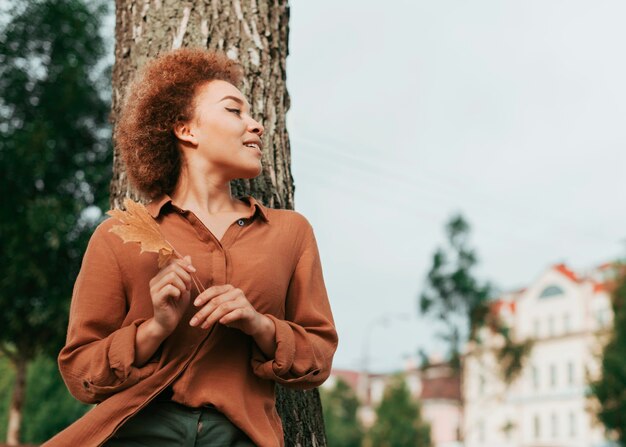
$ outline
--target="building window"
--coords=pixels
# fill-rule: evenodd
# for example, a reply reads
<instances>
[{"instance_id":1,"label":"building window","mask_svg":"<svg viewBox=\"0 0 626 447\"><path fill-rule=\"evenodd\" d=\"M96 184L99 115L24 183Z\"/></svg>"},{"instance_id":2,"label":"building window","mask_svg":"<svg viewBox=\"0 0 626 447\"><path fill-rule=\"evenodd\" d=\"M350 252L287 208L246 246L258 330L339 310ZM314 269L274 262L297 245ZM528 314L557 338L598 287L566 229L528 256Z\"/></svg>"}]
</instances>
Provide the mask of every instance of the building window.
<instances>
[{"instance_id":1,"label":"building window","mask_svg":"<svg viewBox=\"0 0 626 447\"><path fill-rule=\"evenodd\" d=\"M599 309L597 310L596 311L596 320L598 328L603 328L608 325L609 321L610 310L608 309Z\"/></svg>"},{"instance_id":2,"label":"building window","mask_svg":"<svg viewBox=\"0 0 626 447\"><path fill-rule=\"evenodd\" d=\"M551 315L548 319L548 334L551 338L552 337L555 335L554 321L554 317L552 316Z\"/></svg>"},{"instance_id":3,"label":"building window","mask_svg":"<svg viewBox=\"0 0 626 447\"><path fill-rule=\"evenodd\" d=\"M533 427L534 435L535 439L539 439L541 435L541 433L540 420L539 415L535 415L534 418L533 423Z\"/></svg>"},{"instance_id":4,"label":"building window","mask_svg":"<svg viewBox=\"0 0 626 447\"><path fill-rule=\"evenodd\" d=\"M537 339L539 338L540 334L540 323L539 319L535 319L533 323L533 330L534 338Z\"/></svg>"},{"instance_id":5,"label":"building window","mask_svg":"<svg viewBox=\"0 0 626 447\"><path fill-rule=\"evenodd\" d=\"M567 366L568 376L568 385L573 386L574 384L574 376L575 372L574 367L574 363L571 361L569 361Z\"/></svg>"},{"instance_id":6,"label":"building window","mask_svg":"<svg viewBox=\"0 0 626 447\"><path fill-rule=\"evenodd\" d=\"M569 415L569 434L571 438L577 437L576 436L576 416L574 412L570 412Z\"/></svg>"},{"instance_id":7,"label":"building window","mask_svg":"<svg viewBox=\"0 0 626 447\"><path fill-rule=\"evenodd\" d=\"M563 318L563 329L566 334L571 332L571 327L570 318L569 314L565 314Z\"/></svg>"},{"instance_id":8,"label":"building window","mask_svg":"<svg viewBox=\"0 0 626 447\"><path fill-rule=\"evenodd\" d=\"M539 296L539 298L547 298L555 296L563 295L564 293L563 289L557 286L553 285L547 287L543 290Z\"/></svg>"},{"instance_id":9,"label":"building window","mask_svg":"<svg viewBox=\"0 0 626 447\"><path fill-rule=\"evenodd\" d=\"M485 391L486 381L485 376L481 374L479 377L479 395L484 395Z\"/></svg>"},{"instance_id":10,"label":"building window","mask_svg":"<svg viewBox=\"0 0 626 447\"><path fill-rule=\"evenodd\" d=\"M552 388L556 387L556 386L557 378L556 380L557 373L557 369L555 364L551 364L553 365L550 365L550 385Z\"/></svg>"},{"instance_id":11,"label":"building window","mask_svg":"<svg viewBox=\"0 0 626 447\"><path fill-rule=\"evenodd\" d=\"M558 420L557 416L554 412L551 416L551 434L553 438L557 438L558 436Z\"/></svg>"},{"instance_id":12,"label":"building window","mask_svg":"<svg viewBox=\"0 0 626 447\"><path fill-rule=\"evenodd\" d=\"M539 370L536 366L532 366L532 374L533 388L536 390L538 390L540 385L539 380Z\"/></svg>"},{"instance_id":13,"label":"building window","mask_svg":"<svg viewBox=\"0 0 626 447\"><path fill-rule=\"evenodd\" d=\"M484 442L485 440L485 424L484 420L481 419L478 423L478 438L479 442Z\"/></svg>"}]
</instances>

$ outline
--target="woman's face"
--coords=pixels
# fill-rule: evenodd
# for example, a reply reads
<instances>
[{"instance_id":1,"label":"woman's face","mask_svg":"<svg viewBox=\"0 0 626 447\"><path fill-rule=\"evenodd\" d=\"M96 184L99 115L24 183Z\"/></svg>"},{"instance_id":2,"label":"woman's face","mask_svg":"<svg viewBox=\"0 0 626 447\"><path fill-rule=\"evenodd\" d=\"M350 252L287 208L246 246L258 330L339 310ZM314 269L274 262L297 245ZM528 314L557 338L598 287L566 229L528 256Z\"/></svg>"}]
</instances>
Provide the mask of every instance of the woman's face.
<instances>
[{"instance_id":1,"label":"woman's face","mask_svg":"<svg viewBox=\"0 0 626 447\"><path fill-rule=\"evenodd\" d=\"M214 173L229 180L236 178L253 178L261 173L261 157L263 126L251 117L250 106L238 88L228 82L220 80L213 80L200 87L195 97L195 115L190 122L185 124L188 128L181 134L178 126L176 134L183 144L193 149L193 162L197 163L199 158L205 162L206 171Z\"/></svg>"}]
</instances>

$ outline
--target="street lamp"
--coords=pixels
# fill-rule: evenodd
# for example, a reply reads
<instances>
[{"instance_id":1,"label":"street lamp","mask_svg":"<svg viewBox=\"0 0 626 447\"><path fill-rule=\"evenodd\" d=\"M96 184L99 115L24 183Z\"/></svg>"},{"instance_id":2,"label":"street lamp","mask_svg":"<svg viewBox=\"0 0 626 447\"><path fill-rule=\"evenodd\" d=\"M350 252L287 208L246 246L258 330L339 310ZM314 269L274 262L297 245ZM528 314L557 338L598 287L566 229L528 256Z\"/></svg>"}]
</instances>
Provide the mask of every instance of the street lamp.
<instances>
[{"instance_id":1,"label":"street lamp","mask_svg":"<svg viewBox=\"0 0 626 447\"><path fill-rule=\"evenodd\" d=\"M369 374L370 348L374 329L378 326L388 326L395 320L401 320L405 321L409 319L409 315L405 313L403 314L385 314L377 317L369 322L366 329L362 351L362 368L361 395L363 403L368 406L370 405L370 393Z\"/></svg>"}]
</instances>

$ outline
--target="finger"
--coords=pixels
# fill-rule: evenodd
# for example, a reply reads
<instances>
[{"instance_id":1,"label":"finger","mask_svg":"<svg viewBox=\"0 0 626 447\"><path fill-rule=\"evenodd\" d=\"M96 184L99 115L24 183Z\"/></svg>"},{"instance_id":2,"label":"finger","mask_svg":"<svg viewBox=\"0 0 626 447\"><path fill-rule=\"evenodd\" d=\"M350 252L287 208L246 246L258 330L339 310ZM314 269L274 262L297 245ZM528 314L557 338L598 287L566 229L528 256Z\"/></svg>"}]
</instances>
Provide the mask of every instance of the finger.
<instances>
[{"instance_id":1,"label":"finger","mask_svg":"<svg viewBox=\"0 0 626 447\"><path fill-rule=\"evenodd\" d=\"M177 276L172 277L174 278L167 284L163 286L172 285L180 290L181 294L182 293L188 290L188 286L184 283L182 279Z\"/></svg>"},{"instance_id":2,"label":"finger","mask_svg":"<svg viewBox=\"0 0 626 447\"><path fill-rule=\"evenodd\" d=\"M157 292L161 289L169 284L172 284L182 289L181 291L186 289L189 287L190 281L185 282L179 275L177 271L172 271L167 274L160 279L157 283L152 286L152 291Z\"/></svg>"},{"instance_id":3,"label":"finger","mask_svg":"<svg viewBox=\"0 0 626 447\"><path fill-rule=\"evenodd\" d=\"M161 304L167 300L167 298L172 297L176 298L180 297L182 293L180 289L170 284L161 289L156 296L157 302Z\"/></svg>"},{"instance_id":4,"label":"finger","mask_svg":"<svg viewBox=\"0 0 626 447\"><path fill-rule=\"evenodd\" d=\"M191 280L191 275L185 267L181 264L182 260L177 260L180 262L173 263L169 265L169 272L174 272L178 274L185 282L190 282Z\"/></svg>"},{"instance_id":5,"label":"finger","mask_svg":"<svg viewBox=\"0 0 626 447\"><path fill-rule=\"evenodd\" d=\"M191 258L189 255L187 255L180 261L184 261L182 264L184 268L188 271L192 272L196 272L197 271L195 267L192 265Z\"/></svg>"},{"instance_id":6,"label":"finger","mask_svg":"<svg viewBox=\"0 0 626 447\"><path fill-rule=\"evenodd\" d=\"M223 294L213 299L194 315L190 321L190 324L193 326L199 324L212 314L219 306L225 303L234 300L235 296L231 294Z\"/></svg>"},{"instance_id":7,"label":"finger","mask_svg":"<svg viewBox=\"0 0 626 447\"><path fill-rule=\"evenodd\" d=\"M152 287L155 289L162 287L168 283L170 283L176 278L180 278L187 287L190 288L191 282L191 276L180 266L172 266L169 272L165 273Z\"/></svg>"},{"instance_id":8,"label":"finger","mask_svg":"<svg viewBox=\"0 0 626 447\"><path fill-rule=\"evenodd\" d=\"M179 278L181 278L185 285L188 290L192 289L191 288L192 278L190 273L181 266L177 265L176 267L173 267L173 271L176 273Z\"/></svg>"},{"instance_id":9,"label":"finger","mask_svg":"<svg viewBox=\"0 0 626 447\"><path fill-rule=\"evenodd\" d=\"M151 279L150 283L150 287L155 289L168 282L162 280L173 272L175 272L186 282L191 282L191 278L188 272L180 262L184 262L179 260L172 261L162 269Z\"/></svg>"},{"instance_id":10,"label":"finger","mask_svg":"<svg viewBox=\"0 0 626 447\"><path fill-rule=\"evenodd\" d=\"M225 284L223 285L218 285L212 286L208 288L196 297L194 301L194 306L201 306L207 303L207 302L224 293L236 289L230 284Z\"/></svg>"},{"instance_id":11,"label":"finger","mask_svg":"<svg viewBox=\"0 0 626 447\"><path fill-rule=\"evenodd\" d=\"M238 308L228 313L218 320L220 324L226 325L227 326L239 320L245 319L247 311L245 308Z\"/></svg>"},{"instance_id":12,"label":"finger","mask_svg":"<svg viewBox=\"0 0 626 447\"><path fill-rule=\"evenodd\" d=\"M206 320L200 325L201 328L206 329L214 325L215 323L226 315L236 310L241 308L240 304L232 301L223 304L217 307L214 312L210 314Z\"/></svg>"}]
</instances>

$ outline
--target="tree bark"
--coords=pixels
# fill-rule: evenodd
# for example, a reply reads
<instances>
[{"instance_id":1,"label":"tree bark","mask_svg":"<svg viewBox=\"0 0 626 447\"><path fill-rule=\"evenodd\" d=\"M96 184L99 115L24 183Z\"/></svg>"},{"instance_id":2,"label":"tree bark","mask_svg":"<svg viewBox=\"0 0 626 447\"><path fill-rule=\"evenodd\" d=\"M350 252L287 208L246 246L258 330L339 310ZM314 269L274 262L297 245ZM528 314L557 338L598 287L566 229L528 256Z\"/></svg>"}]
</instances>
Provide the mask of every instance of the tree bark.
<instances>
[{"instance_id":1,"label":"tree bark","mask_svg":"<svg viewBox=\"0 0 626 447\"><path fill-rule=\"evenodd\" d=\"M7 435L7 445L19 445L20 437L20 432L26 386L27 364L27 360L18 356L12 361L14 365L16 373L15 379L15 383L9 411L9 417Z\"/></svg>"},{"instance_id":2,"label":"tree bark","mask_svg":"<svg viewBox=\"0 0 626 447\"><path fill-rule=\"evenodd\" d=\"M242 92L250 102L255 116L265 127L264 142L263 170L256 179L238 179L231 184L233 195L251 194L268 207L293 209L295 188L291 172L290 147L285 118L291 102L286 87L286 58L288 54L289 8L286 0L200 0L190 1L168 0L116 0L116 35L115 64L113 72L113 108L111 118L114 125L125 89L137 69L147 60L163 52L183 46L199 46L223 51L241 63L245 70ZM292 391L277 385L277 408L283 422L286 446L326 446L321 404L318 391ZM142 199L128 184L122 160L115 151L110 200L112 207L120 206L125 196Z\"/></svg>"},{"instance_id":3,"label":"tree bark","mask_svg":"<svg viewBox=\"0 0 626 447\"><path fill-rule=\"evenodd\" d=\"M264 146L272 149L264 153L262 174L256 178L238 180L231 185L234 195L250 193L269 207L294 209L294 188L290 165L290 149L285 120L290 101L286 86L286 57L288 53L288 31L289 9L286 0L249 0L244 3L239 0L212 0L187 2L175 0L116 0L116 42L113 78L113 124L118 112L125 88L135 72L146 60L166 51L183 46L199 46L223 51L243 65L245 73L242 91L249 101L256 116L265 127ZM119 205L125 196L140 198L129 188L120 157L114 154L114 171L111 193L111 205Z\"/></svg>"}]
</instances>

